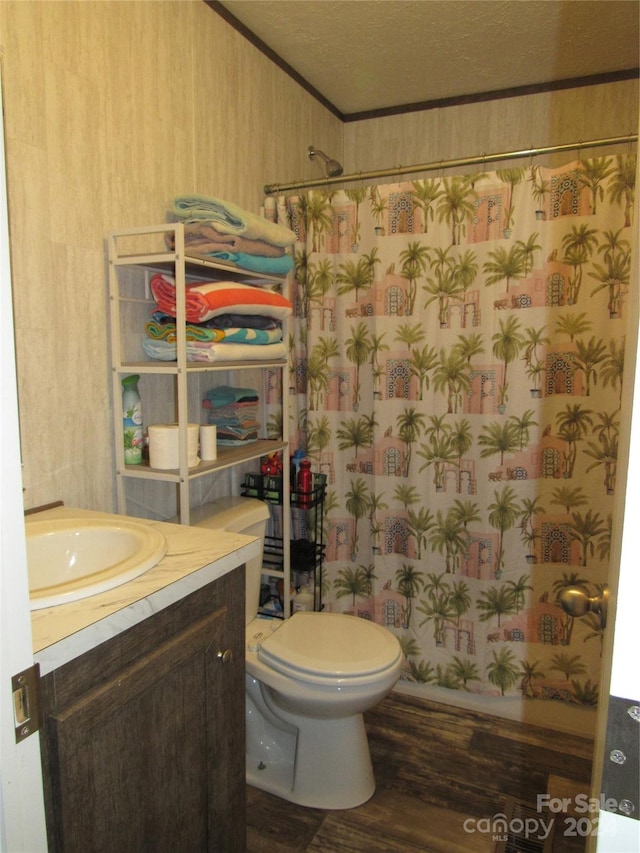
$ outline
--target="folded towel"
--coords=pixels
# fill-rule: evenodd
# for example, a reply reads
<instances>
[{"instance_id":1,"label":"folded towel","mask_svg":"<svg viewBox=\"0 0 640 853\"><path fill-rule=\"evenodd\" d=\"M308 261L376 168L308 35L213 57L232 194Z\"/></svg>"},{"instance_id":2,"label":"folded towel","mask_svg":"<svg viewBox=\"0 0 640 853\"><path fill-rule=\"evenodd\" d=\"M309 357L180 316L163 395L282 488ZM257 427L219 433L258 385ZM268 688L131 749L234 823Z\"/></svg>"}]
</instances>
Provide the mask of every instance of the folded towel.
<instances>
[{"instance_id":1,"label":"folded towel","mask_svg":"<svg viewBox=\"0 0 640 853\"><path fill-rule=\"evenodd\" d=\"M244 269L254 272L273 275L286 275L294 268L295 264L293 257L287 254L280 257L270 257L250 254L241 252L222 251L206 252L207 257L233 264Z\"/></svg>"},{"instance_id":2,"label":"folded towel","mask_svg":"<svg viewBox=\"0 0 640 853\"><path fill-rule=\"evenodd\" d=\"M208 328L194 324L186 324L186 337L187 341L211 341L209 342L222 341L225 337L225 331L220 329ZM177 340L176 327L175 319L171 322L165 323L159 323L155 321L148 322L145 327L147 335L154 340L164 340L174 342Z\"/></svg>"},{"instance_id":3,"label":"folded towel","mask_svg":"<svg viewBox=\"0 0 640 853\"><path fill-rule=\"evenodd\" d=\"M280 329L282 328L281 322L273 318L259 315L250 315L220 314L202 323L194 324L189 324L196 328L207 328L223 330L228 329L234 329L239 327L248 328L269 330ZM153 312L152 317L155 322L159 324L175 323L175 317L165 313L162 311L158 310Z\"/></svg>"},{"instance_id":4,"label":"folded towel","mask_svg":"<svg viewBox=\"0 0 640 853\"><path fill-rule=\"evenodd\" d=\"M258 419L259 396L253 388L226 386L216 386L205 393L202 404L208 423L217 425L218 443L231 445L244 443L248 441L255 441L258 437L260 426Z\"/></svg>"},{"instance_id":5,"label":"folded towel","mask_svg":"<svg viewBox=\"0 0 640 853\"><path fill-rule=\"evenodd\" d=\"M241 235L249 239L263 240L277 246L289 246L295 243L296 237L293 231L250 212L234 204L215 197L195 195L186 195L174 199L173 214L191 224L193 220L210 220L220 232Z\"/></svg>"},{"instance_id":6,"label":"folded towel","mask_svg":"<svg viewBox=\"0 0 640 853\"><path fill-rule=\"evenodd\" d=\"M255 346L275 344L281 341L283 336L282 329L265 330L240 327L221 330L224 334L223 343L236 344L241 343Z\"/></svg>"},{"instance_id":7,"label":"folded towel","mask_svg":"<svg viewBox=\"0 0 640 853\"><path fill-rule=\"evenodd\" d=\"M279 360L285 357L287 353L287 346L282 342L264 345L235 343L188 341L186 347L186 356L188 361L210 362L227 361ZM143 351L153 360L168 361L177 361L177 348L175 342L145 338L142 342Z\"/></svg>"},{"instance_id":8,"label":"folded towel","mask_svg":"<svg viewBox=\"0 0 640 853\"><path fill-rule=\"evenodd\" d=\"M221 251L241 252L251 254L273 257L280 257L286 252L283 247L274 245L263 240L254 240L235 234L226 234L215 229L212 223L207 220L203 220L195 223L184 225L184 238L187 251L207 254L212 252ZM168 232L165 236L165 243L170 250L174 250L175 246L174 232Z\"/></svg>"},{"instance_id":9,"label":"folded towel","mask_svg":"<svg viewBox=\"0 0 640 853\"><path fill-rule=\"evenodd\" d=\"M204 322L219 314L228 314L230 310L237 314L262 314L281 319L293 313L291 303L284 297L270 289L225 281L211 282L195 285L187 285L185 290L186 310L186 320L191 323ZM176 299L175 278L157 273L151 278L150 283L153 296L160 310L176 317Z\"/></svg>"},{"instance_id":10,"label":"folded towel","mask_svg":"<svg viewBox=\"0 0 640 853\"><path fill-rule=\"evenodd\" d=\"M197 324L186 324L186 341L241 343L256 345L276 343L282 340L282 328L268 330L256 329L241 327L225 329L206 328ZM176 322L164 323L158 323L152 320L145 326L148 337L157 340L163 340L171 342L177 342Z\"/></svg>"}]
</instances>

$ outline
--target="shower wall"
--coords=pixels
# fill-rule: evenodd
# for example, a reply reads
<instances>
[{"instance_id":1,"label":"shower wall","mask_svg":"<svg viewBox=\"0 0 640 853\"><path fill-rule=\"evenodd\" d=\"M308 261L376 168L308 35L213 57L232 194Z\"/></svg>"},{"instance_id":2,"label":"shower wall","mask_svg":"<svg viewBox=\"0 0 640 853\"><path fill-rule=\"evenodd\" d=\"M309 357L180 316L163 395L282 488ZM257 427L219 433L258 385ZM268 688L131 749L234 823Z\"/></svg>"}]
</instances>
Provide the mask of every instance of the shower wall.
<instances>
[{"instance_id":1,"label":"shower wall","mask_svg":"<svg viewBox=\"0 0 640 853\"><path fill-rule=\"evenodd\" d=\"M446 160L514 150L523 150L557 144L638 133L639 85L637 79L620 82L442 108L344 124L344 166L347 173ZM544 157L544 164L554 167L573 158L570 152ZM586 158L594 155L592 150L576 148L576 153ZM608 148L605 153L614 153L616 149Z\"/></svg>"}]
</instances>

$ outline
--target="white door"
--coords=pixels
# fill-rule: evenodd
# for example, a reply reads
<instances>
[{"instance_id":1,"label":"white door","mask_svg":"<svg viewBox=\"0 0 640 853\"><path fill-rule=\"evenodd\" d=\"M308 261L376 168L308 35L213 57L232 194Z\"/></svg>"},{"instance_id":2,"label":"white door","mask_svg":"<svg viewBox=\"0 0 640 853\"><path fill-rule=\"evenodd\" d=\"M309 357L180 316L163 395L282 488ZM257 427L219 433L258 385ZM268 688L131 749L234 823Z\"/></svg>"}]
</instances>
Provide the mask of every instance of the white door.
<instances>
[{"instance_id":1,"label":"white door","mask_svg":"<svg viewBox=\"0 0 640 853\"><path fill-rule=\"evenodd\" d=\"M636 327L635 339L628 341L630 353L636 352L635 379L633 357L627 357L625 363L626 383L625 400L633 399L633 412L620 441L619 476L623 477L625 461L628 457L626 492L620 499L618 508L619 523L614 532L612 558L612 600L607 633L603 654L603 675L594 760L592 799L600 802L596 833L590 839L587 850L599 853L640 853L640 663L638 656L640 649L640 481L640 342ZM631 309L638 314L640 275L640 218L636 213L634 272L631 278ZM615 565L619 565L619 576L615 577Z\"/></svg>"},{"instance_id":2,"label":"white door","mask_svg":"<svg viewBox=\"0 0 640 853\"><path fill-rule=\"evenodd\" d=\"M17 745L15 741L11 677L31 666L33 661L26 563L23 510L12 307L1 88L0 80L0 745L0 850L10 853L42 853L47 850L38 734L32 735Z\"/></svg>"},{"instance_id":3,"label":"white door","mask_svg":"<svg viewBox=\"0 0 640 853\"><path fill-rule=\"evenodd\" d=\"M613 644L610 680L603 679L604 696L609 693L608 708L604 702L601 708L596 744L592 797L600 799L601 807L598 817L596 850L600 853L637 853L640 849L640 667L638 659L640 647L640 529L638 508L640 499L640 369L637 369L634 396L634 407L619 577L617 595L614 595L615 623L610 629L609 652Z\"/></svg>"}]
</instances>

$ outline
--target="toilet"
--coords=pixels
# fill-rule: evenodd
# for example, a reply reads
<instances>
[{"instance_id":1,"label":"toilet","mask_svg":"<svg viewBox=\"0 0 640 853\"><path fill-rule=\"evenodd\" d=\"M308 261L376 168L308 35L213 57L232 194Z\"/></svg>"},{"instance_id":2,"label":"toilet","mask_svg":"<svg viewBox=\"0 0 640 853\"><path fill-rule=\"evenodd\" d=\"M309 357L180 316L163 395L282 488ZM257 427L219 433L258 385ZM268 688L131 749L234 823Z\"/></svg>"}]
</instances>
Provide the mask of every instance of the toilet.
<instances>
[{"instance_id":1,"label":"toilet","mask_svg":"<svg viewBox=\"0 0 640 853\"><path fill-rule=\"evenodd\" d=\"M258 616L262 556L249 561L246 567L246 728L247 732L246 777L249 784L296 804L323 809L349 809L365 803L374 793L375 783L363 715L389 693L400 676L402 656L399 640L384 627L358 617L327 612L298 611L286 620ZM192 510L190 524L264 537L270 508L255 498L224 497Z\"/></svg>"}]
</instances>

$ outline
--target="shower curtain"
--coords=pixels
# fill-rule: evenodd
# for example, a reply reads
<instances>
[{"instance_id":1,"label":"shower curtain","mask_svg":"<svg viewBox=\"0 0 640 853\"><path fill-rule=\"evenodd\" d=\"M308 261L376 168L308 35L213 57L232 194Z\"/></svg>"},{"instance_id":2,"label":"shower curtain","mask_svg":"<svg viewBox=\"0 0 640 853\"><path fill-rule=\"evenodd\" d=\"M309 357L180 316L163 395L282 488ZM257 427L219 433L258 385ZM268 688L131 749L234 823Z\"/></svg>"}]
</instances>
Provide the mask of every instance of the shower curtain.
<instances>
[{"instance_id":1,"label":"shower curtain","mask_svg":"<svg viewBox=\"0 0 640 853\"><path fill-rule=\"evenodd\" d=\"M556 599L565 586L579 585L592 596L607 582L625 350L626 298L630 283L635 154L580 160L552 170L539 165L333 191L327 189L279 200L279 214L297 234L295 280L291 286L296 315L290 337L291 450L305 448L316 471L327 475L323 601L325 610L354 614L387 626L402 642L404 681L481 694L530 697L589 705L597 703L602 632L593 613L577 619L564 613Z\"/></svg>"}]
</instances>

